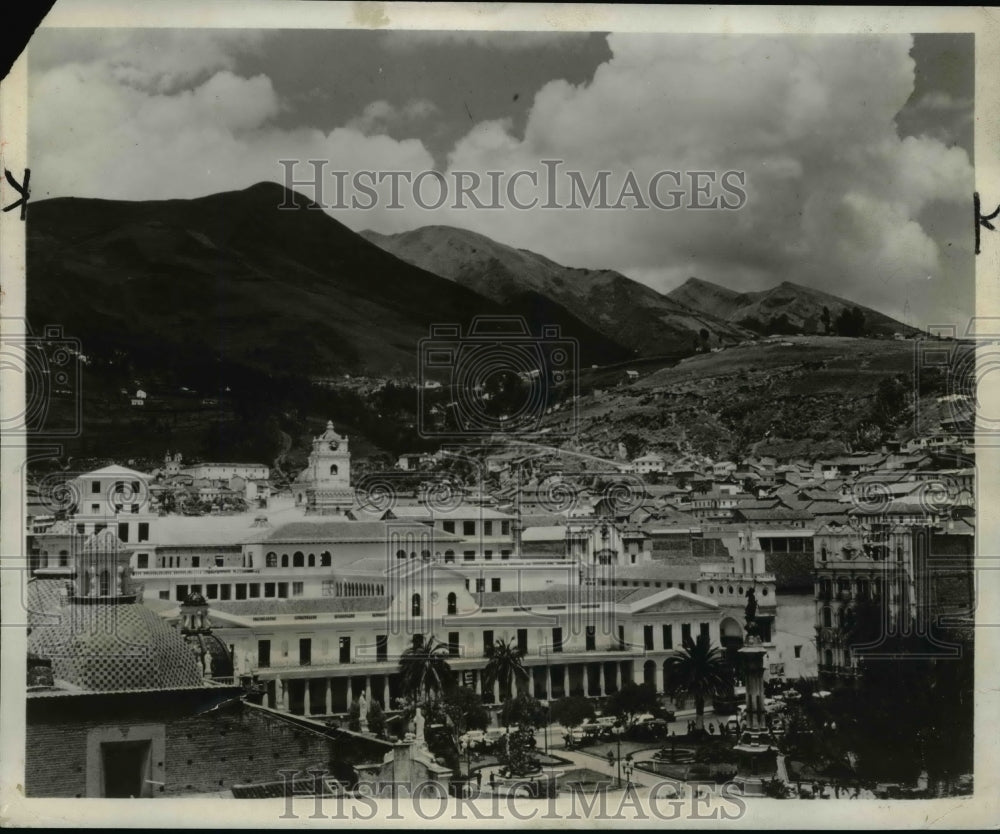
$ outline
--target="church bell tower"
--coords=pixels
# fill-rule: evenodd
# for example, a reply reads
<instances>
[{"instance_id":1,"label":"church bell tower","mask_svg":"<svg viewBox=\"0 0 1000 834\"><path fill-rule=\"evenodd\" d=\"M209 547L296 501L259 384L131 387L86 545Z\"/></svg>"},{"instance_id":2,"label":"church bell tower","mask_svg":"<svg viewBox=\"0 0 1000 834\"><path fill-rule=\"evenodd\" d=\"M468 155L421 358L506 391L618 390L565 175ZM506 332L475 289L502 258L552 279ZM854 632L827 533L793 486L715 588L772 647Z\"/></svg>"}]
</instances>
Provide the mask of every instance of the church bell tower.
<instances>
[{"instance_id":1,"label":"church bell tower","mask_svg":"<svg viewBox=\"0 0 1000 834\"><path fill-rule=\"evenodd\" d=\"M354 496L350 483L350 459L348 438L337 433L332 421L328 421L325 432L314 438L305 476L308 486L306 490L306 512L320 514L341 514L353 506Z\"/></svg>"}]
</instances>

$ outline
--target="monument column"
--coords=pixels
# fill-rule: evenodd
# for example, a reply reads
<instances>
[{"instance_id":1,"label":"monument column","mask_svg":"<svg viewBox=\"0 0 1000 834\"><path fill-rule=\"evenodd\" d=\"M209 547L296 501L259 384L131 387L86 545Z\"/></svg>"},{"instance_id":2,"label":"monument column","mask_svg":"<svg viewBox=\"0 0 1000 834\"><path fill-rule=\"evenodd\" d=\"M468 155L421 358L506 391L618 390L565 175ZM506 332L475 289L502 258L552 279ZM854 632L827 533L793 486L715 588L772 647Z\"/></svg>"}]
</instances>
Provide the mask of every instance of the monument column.
<instances>
[{"instance_id":1,"label":"monument column","mask_svg":"<svg viewBox=\"0 0 1000 834\"><path fill-rule=\"evenodd\" d=\"M764 702L764 661L767 651L759 635L755 619L757 605L754 591L751 587L747 594L745 646L738 651L744 676L746 692L746 714L734 751L737 757L738 769L734 782L742 787L744 795L764 795L764 782L775 778L777 773L777 748L767 724Z\"/></svg>"}]
</instances>

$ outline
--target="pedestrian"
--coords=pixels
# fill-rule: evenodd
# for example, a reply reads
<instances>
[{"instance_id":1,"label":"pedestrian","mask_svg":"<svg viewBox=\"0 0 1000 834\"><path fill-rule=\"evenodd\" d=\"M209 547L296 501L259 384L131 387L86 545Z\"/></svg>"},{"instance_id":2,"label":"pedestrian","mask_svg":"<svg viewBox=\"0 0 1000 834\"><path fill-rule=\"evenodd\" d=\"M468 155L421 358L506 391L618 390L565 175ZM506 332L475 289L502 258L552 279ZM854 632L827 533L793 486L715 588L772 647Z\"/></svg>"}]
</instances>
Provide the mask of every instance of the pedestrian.
<instances>
[{"instance_id":1,"label":"pedestrian","mask_svg":"<svg viewBox=\"0 0 1000 834\"><path fill-rule=\"evenodd\" d=\"M708 726L708 730L711 735L715 735L715 727L714 722L710 722Z\"/></svg>"},{"instance_id":2,"label":"pedestrian","mask_svg":"<svg viewBox=\"0 0 1000 834\"><path fill-rule=\"evenodd\" d=\"M482 771L478 769L475 773L477 788L481 788L482 778Z\"/></svg>"}]
</instances>

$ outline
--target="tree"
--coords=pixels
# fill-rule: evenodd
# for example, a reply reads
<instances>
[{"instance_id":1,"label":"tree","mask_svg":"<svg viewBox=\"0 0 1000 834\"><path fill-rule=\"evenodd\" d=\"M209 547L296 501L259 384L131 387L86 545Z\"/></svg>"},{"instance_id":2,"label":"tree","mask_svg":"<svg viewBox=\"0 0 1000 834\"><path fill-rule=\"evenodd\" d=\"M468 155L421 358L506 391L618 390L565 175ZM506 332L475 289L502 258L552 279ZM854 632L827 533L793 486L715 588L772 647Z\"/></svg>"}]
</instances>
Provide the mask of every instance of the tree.
<instances>
[{"instance_id":1,"label":"tree","mask_svg":"<svg viewBox=\"0 0 1000 834\"><path fill-rule=\"evenodd\" d=\"M425 642L404 651L399 662L399 669L401 688L405 694L415 699L422 698L431 701L449 688L453 680L453 674L448 660L449 654L449 647L432 636Z\"/></svg>"},{"instance_id":2,"label":"tree","mask_svg":"<svg viewBox=\"0 0 1000 834\"><path fill-rule=\"evenodd\" d=\"M505 700L500 715L501 721L506 728L514 725L539 728L545 726L548 721L548 708L538 700L529 694L521 693L515 697Z\"/></svg>"},{"instance_id":3,"label":"tree","mask_svg":"<svg viewBox=\"0 0 1000 834\"><path fill-rule=\"evenodd\" d=\"M507 642L498 639L489 649L487 653L488 661L483 671L483 682L486 687L492 688L495 682L499 682L502 701L510 698L513 686L519 681L528 681L529 674L523 665L523 655L513 639Z\"/></svg>"},{"instance_id":4,"label":"tree","mask_svg":"<svg viewBox=\"0 0 1000 834\"><path fill-rule=\"evenodd\" d=\"M534 773L539 770L539 761L536 752L536 741L535 734L532 728L528 726L519 726L513 731L507 734L504 743L498 745L497 758L501 765L505 767L509 776L522 776Z\"/></svg>"},{"instance_id":5,"label":"tree","mask_svg":"<svg viewBox=\"0 0 1000 834\"><path fill-rule=\"evenodd\" d=\"M857 337L862 337L865 333L865 320L864 313L857 307L851 308L844 308L837 317L834 324L835 330L838 336Z\"/></svg>"},{"instance_id":6,"label":"tree","mask_svg":"<svg viewBox=\"0 0 1000 834\"><path fill-rule=\"evenodd\" d=\"M444 711L458 736L470 730L484 730L489 726L490 716L482 701L481 696L472 689L464 686L458 686L451 689L444 694L441 703Z\"/></svg>"},{"instance_id":7,"label":"tree","mask_svg":"<svg viewBox=\"0 0 1000 834\"><path fill-rule=\"evenodd\" d=\"M821 319L824 329L824 334L829 334L831 327L831 314L828 307L824 306L822 309Z\"/></svg>"},{"instance_id":8,"label":"tree","mask_svg":"<svg viewBox=\"0 0 1000 834\"><path fill-rule=\"evenodd\" d=\"M606 713L618 717L625 726L631 725L640 714L653 712L659 708L658 697L654 686L649 683L637 684L632 681L627 681L617 692L612 695L605 709Z\"/></svg>"},{"instance_id":9,"label":"tree","mask_svg":"<svg viewBox=\"0 0 1000 834\"><path fill-rule=\"evenodd\" d=\"M723 696L729 693L731 686L731 672L718 648L711 646L709 639L703 635L699 635L697 642L689 642L675 655L668 659L667 676L665 690L668 695L675 696L693 697L696 711L696 728L703 729L705 701L710 697Z\"/></svg>"},{"instance_id":10,"label":"tree","mask_svg":"<svg viewBox=\"0 0 1000 834\"><path fill-rule=\"evenodd\" d=\"M586 721L592 721L595 716L595 710L591 700L583 696L569 696L554 701L550 707L552 720L564 727L570 729L581 725Z\"/></svg>"}]
</instances>

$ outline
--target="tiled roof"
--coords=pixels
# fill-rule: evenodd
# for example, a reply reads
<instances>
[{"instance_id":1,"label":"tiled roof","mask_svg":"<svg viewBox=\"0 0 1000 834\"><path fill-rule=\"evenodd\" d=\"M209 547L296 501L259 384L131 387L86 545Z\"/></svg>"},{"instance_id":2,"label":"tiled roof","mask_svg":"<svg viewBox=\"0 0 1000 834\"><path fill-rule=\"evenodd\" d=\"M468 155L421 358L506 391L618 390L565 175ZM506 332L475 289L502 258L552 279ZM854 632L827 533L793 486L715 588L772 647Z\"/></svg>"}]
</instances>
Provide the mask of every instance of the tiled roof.
<instances>
[{"instance_id":1,"label":"tiled roof","mask_svg":"<svg viewBox=\"0 0 1000 834\"><path fill-rule=\"evenodd\" d=\"M807 511L797 510L781 507L777 507L769 509L752 509L736 508L733 512L747 520L759 520L764 521L775 520L779 521L788 520L810 520L812 517Z\"/></svg>"},{"instance_id":2,"label":"tiled roof","mask_svg":"<svg viewBox=\"0 0 1000 834\"><path fill-rule=\"evenodd\" d=\"M262 541L271 542L287 541L320 542L388 542L391 536L410 533L420 536L432 535L436 541L462 541L461 537L431 529L427 525L377 521L331 520L318 516L316 521L298 521L285 524L263 535Z\"/></svg>"},{"instance_id":3,"label":"tiled roof","mask_svg":"<svg viewBox=\"0 0 1000 834\"><path fill-rule=\"evenodd\" d=\"M225 614L242 617L265 616L269 615L284 616L311 614L368 612L382 612L388 607L388 599L382 595L369 597L327 597L303 599L263 599L240 601L212 601L209 609Z\"/></svg>"},{"instance_id":4,"label":"tiled roof","mask_svg":"<svg viewBox=\"0 0 1000 834\"><path fill-rule=\"evenodd\" d=\"M513 520L514 516L486 507L467 504L452 508L433 508L421 505L395 507L390 511L396 518L403 519L435 520L444 519L467 520L497 520Z\"/></svg>"},{"instance_id":5,"label":"tiled roof","mask_svg":"<svg viewBox=\"0 0 1000 834\"><path fill-rule=\"evenodd\" d=\"M85 691L119 691L199 686L203 681L201 665L180 633L165 622L152 610L141 604L70 604L48 611L58 617L58 621L34 626L28 636L28 651L52 661L53 677Z\"/></svg>"}]
</instances>

